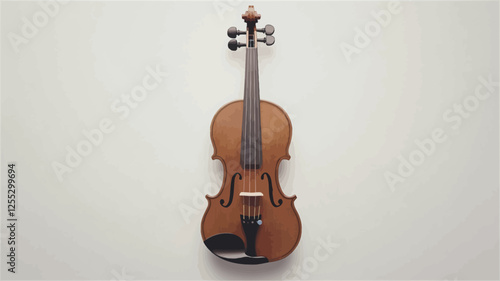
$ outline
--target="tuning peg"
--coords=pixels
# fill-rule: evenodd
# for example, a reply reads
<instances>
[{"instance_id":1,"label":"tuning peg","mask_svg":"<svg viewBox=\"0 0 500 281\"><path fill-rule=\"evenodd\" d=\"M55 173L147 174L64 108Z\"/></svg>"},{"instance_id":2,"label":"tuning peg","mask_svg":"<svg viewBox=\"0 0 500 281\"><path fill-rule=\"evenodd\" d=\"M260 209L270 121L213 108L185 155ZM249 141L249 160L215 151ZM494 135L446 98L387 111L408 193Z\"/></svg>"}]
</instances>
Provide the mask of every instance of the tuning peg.
<instances>
[{"instance_id":1,"label":"tuning peg","mask_svg":"<svg viewBox=\"0 0 500 281\"><path fill-rule=\"evenodd\" d=\"M231 39L228 43L228 46L230 50L235 51L240 47L243 47L247 45L245 43L241 43L239 42L235 39Z\"/></svg>"},{"instance_id":2,"label":"tuning peg","mask_svg":"<svg viewBox=\"0 0 500 281\"><path fill-rule=\"evenodd\" d=\"M265 38L258 39L258 42L261 42L266 43L267 46L270 46L274 44L275 43L275 39L274 37L269 35L270 36L263 37Z\"/></svg>"},{"instance_id":3,"label":"tuning peg","mask_svg":"<svg viewBox=\"0 0 500 281\"><path fill-rule=\"evenodd\" d=\"M239 35L244 34L247 32L245 31L236 30L238 29L235 27L230 27L227 32L227 35L231 38L235 38Z\"/></svg>"},{"instance_id":4,"label":"tuning peg","mask_svg":"<svg viewBox=\"0 0 500 281\"><path fill-rule=\"evenodd\" d=\"M259 29L256 30L259 32L265 33L267 35L272 35L274 33L275 29L272 25L268 24L263 28Z\"/></svg>"}]
</instances>

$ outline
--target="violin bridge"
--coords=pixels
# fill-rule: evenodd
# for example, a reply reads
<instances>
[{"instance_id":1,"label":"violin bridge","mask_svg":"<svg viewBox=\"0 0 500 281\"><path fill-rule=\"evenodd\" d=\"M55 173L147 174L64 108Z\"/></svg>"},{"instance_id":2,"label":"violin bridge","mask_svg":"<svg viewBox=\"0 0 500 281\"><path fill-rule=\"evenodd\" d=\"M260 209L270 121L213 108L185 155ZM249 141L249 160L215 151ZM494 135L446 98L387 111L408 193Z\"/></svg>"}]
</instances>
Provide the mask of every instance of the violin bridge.
<instances>
[{"instance_id":1,"label":"violin bridge","mask_svg":"<svg viewBox=\"0 0 500 281\"><path fill-rule=\"evenodd\" d=\"M263 193L259 192L240 192L239 196L250 197L262 197L263 195Z\"/></svg>"}]
</instances>

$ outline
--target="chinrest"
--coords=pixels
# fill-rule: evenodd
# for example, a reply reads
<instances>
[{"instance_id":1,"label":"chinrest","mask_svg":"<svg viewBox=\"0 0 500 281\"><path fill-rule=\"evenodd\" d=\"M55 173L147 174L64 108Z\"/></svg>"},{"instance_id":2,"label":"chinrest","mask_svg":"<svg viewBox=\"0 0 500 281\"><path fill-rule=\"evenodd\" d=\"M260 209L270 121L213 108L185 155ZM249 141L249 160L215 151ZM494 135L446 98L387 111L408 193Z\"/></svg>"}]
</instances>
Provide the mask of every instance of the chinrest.
<instances>
[{"instance_id":1,"label":"chinrest","mask_svg":"<svg viewBox=\"0 0 500 281\"><path fill-rule=\"evenodd\" d=\"M229 233L223 233L214 235L205 240L204 242L207 248L214 254L220 258L234 263L245 264L255 264L268 263L268 258L261 256L248 256L245 252L245 247L244 243L242 239L236 235Z\"/></svg>"}]
</instances>

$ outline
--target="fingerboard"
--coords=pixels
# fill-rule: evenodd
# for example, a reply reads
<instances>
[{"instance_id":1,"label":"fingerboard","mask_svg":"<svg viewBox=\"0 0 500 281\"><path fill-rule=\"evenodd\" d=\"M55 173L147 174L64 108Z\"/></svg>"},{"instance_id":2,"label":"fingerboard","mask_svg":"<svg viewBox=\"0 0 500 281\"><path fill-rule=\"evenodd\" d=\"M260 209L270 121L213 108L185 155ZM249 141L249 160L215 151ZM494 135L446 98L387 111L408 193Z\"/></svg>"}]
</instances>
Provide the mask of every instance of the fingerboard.
<instances>
[{"instance_id":1,"label":"fingerboard","mask_svg":"<svg viewBox=\"0 0 500 281\"><path fill-rule=\"evenodd\" d=\"M243 115L240 162L241 166L245 169L259 169L262 163L262 149L261 132L260 109L259 79L258 72L258 55L257 48L253 47L246 48L245 86L244 92Z\"/></svg>"}]
</instances>

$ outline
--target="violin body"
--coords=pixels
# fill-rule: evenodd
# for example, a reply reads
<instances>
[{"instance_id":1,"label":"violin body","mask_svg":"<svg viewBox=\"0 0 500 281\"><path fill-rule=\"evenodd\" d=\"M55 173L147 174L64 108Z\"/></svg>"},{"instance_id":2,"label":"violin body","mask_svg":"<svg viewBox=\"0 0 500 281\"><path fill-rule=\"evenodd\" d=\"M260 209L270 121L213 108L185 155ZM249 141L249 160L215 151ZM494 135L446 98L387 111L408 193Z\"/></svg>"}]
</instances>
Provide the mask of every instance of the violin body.
<instances>
[{"instance_id":1,"label":"violin body","mask_svg":"<svg viewBox=\"0 0 500 281\"><path fill-rule=\"evenodd\" d=\"M298 245L301 235L301 221L294 205L297 196L286 196L281 189L278 176L280 161L291 159L288 152L292 135L292 126L287 113L280 107L270 102L260 100L258 88L257 48L247 48L247 65L245 83L245 98L225 105L215 115L211 124L211 139L214 150L212 159L221 161L224 171L224 179L219 193L214 196L207 195L208 205L201 223L201 232L204 243L210 251L219 257L228 261L243 264L257 264L279 260L289 255Z\"/></svg>"},{"instance_id":2,"label":"violin body","mask_svg":"<svg viewBox=\"0 0 500 281\"><path fill-rule=\"evenodd\" d=\"M262 222L257 233L255 243L257 255L266 257L270 261L279 260L289 255L295 248L300 240L301 232L301 222L298 214L294 206L296 196L288 197L283 193L279 184L278 176L279 164L284 159L291 159L288 153L292 132L291 122L285 111L275 104L265 101L261 101L261 113L263 166L259 169L245 173L240 165L240 145L242 126L243 101L236 101L226 105L218 111L212 121L211 130L211 136L214 152L212 159L217 159L222 162L224 170L224 180L220 192L214 196L206 196L209 203L202 221L202 235L204 242L207 238L222 233L230 233L236 235L246 244L246 238L239 217L243 203L240 198L234 198L232 203L228 208L221 205L221 199L225 202L230 199L232 177L236 174L246 174L251 187L257 186L257 191L267 195L272 194L274 202L271 202L271 196L263 196L261 206ZM234 186L233 196L244 191L238 176L238 182ZM267 176L262 179L263 173L269 173L272 188L271 190ZM280 204L279 208L273 206Z\"/></svg>"}]
</instances>

